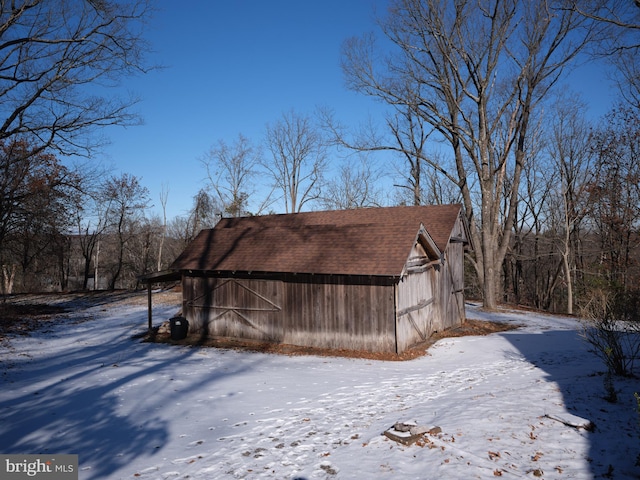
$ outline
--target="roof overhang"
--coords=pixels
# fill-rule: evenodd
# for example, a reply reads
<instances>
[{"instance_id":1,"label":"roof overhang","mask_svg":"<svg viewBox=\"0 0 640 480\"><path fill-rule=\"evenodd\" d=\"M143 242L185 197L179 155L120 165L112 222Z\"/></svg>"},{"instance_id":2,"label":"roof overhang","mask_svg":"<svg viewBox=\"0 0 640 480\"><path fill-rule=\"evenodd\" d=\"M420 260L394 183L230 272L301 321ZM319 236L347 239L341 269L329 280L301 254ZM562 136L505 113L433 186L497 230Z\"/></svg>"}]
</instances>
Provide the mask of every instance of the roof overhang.
<instances>
[{"instance_id":1,"label":"roof overhang","mask_svg":"<svg viewBox=\"0 0 640 480\"><path fill-rule=\"evenodd\" d=\"M426 257L409 257L405 263L401 276L403 276L410 272L414 273L423 271L434 266L435 265L444 263L444 253L440 250L431 236L428 232L423 224L421 224L415 239L414 241L414 245L419 244L426 254Z\"/></svg>"},{"instance_id":2,"label":"roof overhang","mask_svg":"<svg viewBox=\"0 0 640 480\"><path fill-rule=\"evenodd\" d=\"M423 224L421 224L417 235L416 242L421 244L425 250L430 260L443 260L443 254L437 246L435 242Z\"/></svg>"},{"instance_id":3,"label":"roof overhang","mask_svg":"<svg viewBox=\"0 0 640 480\"><path fill-rule=\"evenodd\" d=\"M146 274L139 276L138 279L140 282L148 284L155 283L161 283L177 281L181 280L181 275L180 271L176 270L168 269L170 270L165 270Z\"/></svg>"},{"instance_id":4,"label":"roof overhang","mask_svg":"<svg viewBox=\"0 0 640 480\"><path fill-rule=\"evenodd\" d=\"M386 275L364 273L356 274L317 272L264 271L246 270L214 270L186 269L179 271L188 277L206 277L229 278L252 278L269 280L278 279L278 280L309 279L314 278L321 282L333 283L332 282L361 284L363 278L370 279L378 279L385 284L390 282L397 283L400 277L399 275Z\"/></svg>"}]
</instances>

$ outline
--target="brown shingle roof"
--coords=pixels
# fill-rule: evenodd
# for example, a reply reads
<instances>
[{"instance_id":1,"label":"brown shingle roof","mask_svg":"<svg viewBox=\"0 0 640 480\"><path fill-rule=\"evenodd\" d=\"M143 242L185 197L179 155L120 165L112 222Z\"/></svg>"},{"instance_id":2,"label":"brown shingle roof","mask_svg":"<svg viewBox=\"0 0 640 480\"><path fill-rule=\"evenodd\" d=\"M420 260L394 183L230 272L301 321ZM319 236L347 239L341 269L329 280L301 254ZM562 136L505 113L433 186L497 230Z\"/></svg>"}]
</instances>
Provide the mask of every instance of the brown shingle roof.
<instances>
[{"instance_id":1,"label":"brown shingle roof","mask_svg":"<svg viewBox=\"0 0 640 480\"><path fill-rule=\"evenodd\" d=\"M461 208L459 204L436 206L396 207L314 212L222 219L213 229L203 230L176 260L170 268L179 270L300 273L397 276L401 273L421 225L425 227L439 249L444 252Z\"/></svg>"}]
</instances>

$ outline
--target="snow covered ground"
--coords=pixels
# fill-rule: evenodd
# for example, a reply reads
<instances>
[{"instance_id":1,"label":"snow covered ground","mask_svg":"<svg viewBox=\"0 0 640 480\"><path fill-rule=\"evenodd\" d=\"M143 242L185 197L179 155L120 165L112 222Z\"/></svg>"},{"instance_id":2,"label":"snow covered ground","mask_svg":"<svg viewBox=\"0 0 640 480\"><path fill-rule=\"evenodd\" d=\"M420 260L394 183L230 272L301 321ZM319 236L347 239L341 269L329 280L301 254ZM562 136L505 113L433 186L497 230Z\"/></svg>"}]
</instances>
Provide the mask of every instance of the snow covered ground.
<instances>
[{"instance_id":1,"label":"snow covered ground","mask_svg":"<svg viewBox=\"0 0 640 480\"><path fill-rule=\"evenodd\" d=\"M314 356L290 356L142 343L131 336L144 330L147 320L145 306L96 307L66 315L64 320L24 337L14 337L0 344L0 453L78 453L81 479L374 479L402 479L542 478L547 479L640 478L635 462L640 450L640 424L633 391L640 391L639 380L615 379L619 401L615 405L604 401L603 366L577 335L578 327L573 319L512 311L487 314L471 304L467 308L469 318L514 322L525 326L517 330L483 337L448 338L438 341L427 356L402 363ZM405 447L382 434L398 421L413 421L422 426L439 426L442 432ZM551 417L562 417L568 420L594 422L594 431L571 427ZM172 317L177 307L164 305L154 308L155 319Z\"/></svg>"}]
</instances>

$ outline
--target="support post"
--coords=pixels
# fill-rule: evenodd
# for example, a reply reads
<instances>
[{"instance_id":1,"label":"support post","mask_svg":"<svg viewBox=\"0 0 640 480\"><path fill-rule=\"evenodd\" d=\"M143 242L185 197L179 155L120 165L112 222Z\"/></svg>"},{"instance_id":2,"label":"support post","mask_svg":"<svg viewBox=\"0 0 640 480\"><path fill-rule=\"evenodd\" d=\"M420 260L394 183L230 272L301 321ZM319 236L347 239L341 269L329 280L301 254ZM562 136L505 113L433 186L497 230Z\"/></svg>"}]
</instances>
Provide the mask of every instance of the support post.
<instances>
[{"instance_id":1,"label":"support post","mask_svg":"<svg viewBox=\"0 0 640 480\"><path fill-rule=\"evenodd\" d=\"M152 330L152 291L151 282L147 282L148 312L148 329L150 333Z\"/></svg>"}]
</instances>

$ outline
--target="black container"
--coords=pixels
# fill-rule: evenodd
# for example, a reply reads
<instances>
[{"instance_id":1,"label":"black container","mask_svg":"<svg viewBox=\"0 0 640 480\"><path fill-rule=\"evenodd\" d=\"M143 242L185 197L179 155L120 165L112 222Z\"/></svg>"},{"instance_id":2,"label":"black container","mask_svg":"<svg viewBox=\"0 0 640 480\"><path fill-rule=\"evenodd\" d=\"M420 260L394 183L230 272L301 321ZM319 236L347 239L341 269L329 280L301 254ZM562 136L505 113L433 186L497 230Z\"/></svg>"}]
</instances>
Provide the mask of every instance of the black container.
<instances>
[{"instance_id":1,"label":"black container","mask_svg":"<svg viewBox=\"0 0 640 480\"><path fill-rule=\"evenodd\" d=\"M170 336L172 340L179 340L183 339L187 336L188 328L188 321L183 317L178 316L170 319Z\"/></svg>"}]
</instances>

